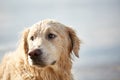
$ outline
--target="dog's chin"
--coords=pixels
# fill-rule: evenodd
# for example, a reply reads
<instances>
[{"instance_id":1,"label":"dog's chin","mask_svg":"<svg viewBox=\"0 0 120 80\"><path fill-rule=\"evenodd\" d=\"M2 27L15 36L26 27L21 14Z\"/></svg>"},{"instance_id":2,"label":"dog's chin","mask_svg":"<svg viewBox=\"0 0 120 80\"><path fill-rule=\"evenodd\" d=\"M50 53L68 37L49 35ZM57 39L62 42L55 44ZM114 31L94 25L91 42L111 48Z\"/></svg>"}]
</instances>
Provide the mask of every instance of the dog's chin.
<instances>
[{"instance_id":1,"label":"dog's chin","mask_svg":"<svg viewBox=\"0 0 120 80\"><path fill-rule=\"evenodd\" d=\"M43 67L48 66L46 64L33 62L32 65L35 66L39 67Z\"/></svg>"},{"instance_id":2,"label":"dog's chin","mask_svg":"<svg viewBox=\"0 0 120 80\"><path fill-rule=\"evenodd\" d=\"M37 60L37 61L32 59L28 57L28 62L30 66L31 66L44 67L45 67L49 65L53 65L57 62L55 61L54 61L49 64L48 64L45 62L41 60Z\"/></svg>"},{"instance_id":3,"label":"dog's chin","mask_svg":"<svg viewBox=\"0 0 120 80\"><path fill-rule=\"evenodd\" d=\"M29 58L28 57L28 62L30 66L32 66L43 67L48 66L42 61L36 61Z\"/></svg>"}]
</instances>

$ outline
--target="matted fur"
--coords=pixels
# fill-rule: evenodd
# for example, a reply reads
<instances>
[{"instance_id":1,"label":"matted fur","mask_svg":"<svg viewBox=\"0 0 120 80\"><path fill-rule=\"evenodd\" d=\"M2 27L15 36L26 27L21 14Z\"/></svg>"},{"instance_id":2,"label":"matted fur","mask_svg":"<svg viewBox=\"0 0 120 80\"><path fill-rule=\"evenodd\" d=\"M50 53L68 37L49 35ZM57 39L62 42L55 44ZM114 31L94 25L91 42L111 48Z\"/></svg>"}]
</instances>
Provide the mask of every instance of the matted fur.
<instances>
[{"instance_id":1,"label":"matted fur","mask_svg":"<svg viewBox=\"0 0 120 80\"><path fill-rule=\"evenodd\" d=\"M76 35L75 31L72 29L56 21L49 19L47 19L33 25L32 28L28 28L23 31L22 37L20 41L20 43L16 51L10 53L5 55L5 56L3 59L1 64L0 65L0 80L73 80L73 78L71 72L72 64L71 60L71 56L72 52L74 53L76 57L79 57L78 52L80 44L80 40L79 39ZM36 28L35 30L39 29L41 30L45 28L46 28L44 31L45 34L48 32L47 29L48 28L52 31L56 30L57 36L56 40L51 41L47 40L41 41L42 42L36 40L38 45L39 44L40 44L48 48L46 49L50 51L47 53L53 53L55 54L52 54L53 59L54 57L58 57L57 59L55 58L56 62L55 64L51 65L48 57L48 63L46 63L46 66L42 67L35 65L30 65L28 62L28 54L29 48L31 45L29 42L28 34L29 36L31 35L30 32L30 30L32 34L34 30L32 29ZM51 50L50 46L53 46L53 44L56 50L55 51ZM40 33L37 33L43 36L44 36L44 34ZM39 36L38 37L38 38L41 37L39 40L43 40L41 38L43 37Z\"/></svg>"}]
</instances>

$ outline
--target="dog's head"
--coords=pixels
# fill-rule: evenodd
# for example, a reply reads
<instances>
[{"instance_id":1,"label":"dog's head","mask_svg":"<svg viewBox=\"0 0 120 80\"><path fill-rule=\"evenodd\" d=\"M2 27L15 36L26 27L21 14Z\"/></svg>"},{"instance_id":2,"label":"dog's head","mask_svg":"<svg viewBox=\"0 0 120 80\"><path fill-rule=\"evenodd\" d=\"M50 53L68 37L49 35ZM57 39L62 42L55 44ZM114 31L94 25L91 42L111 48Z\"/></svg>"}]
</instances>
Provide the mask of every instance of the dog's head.
<instances>
[{"instance_id":1,"label":"dog's head","mask_svg":"<svg viewBox=\"0 0 120 80\"><path fill-rule=\"evenodd\" d=\"M53 20L47 19L48 20L44 20L36 24L35 24L31 27L27 29L23 32L23 47L24 51L27 56L27 59L30 65L40 66L43 67L49 65L53 65L57 62L59 61L60 57L61 56L65 54L67 56L65 57L70 57L70 56L73 50L73 54L74 53L76 57L79 57L78 52L80 44L80 40L79 39L76 35L73 29L70 28L60 23Z\"/></svg>"}]
</instances>

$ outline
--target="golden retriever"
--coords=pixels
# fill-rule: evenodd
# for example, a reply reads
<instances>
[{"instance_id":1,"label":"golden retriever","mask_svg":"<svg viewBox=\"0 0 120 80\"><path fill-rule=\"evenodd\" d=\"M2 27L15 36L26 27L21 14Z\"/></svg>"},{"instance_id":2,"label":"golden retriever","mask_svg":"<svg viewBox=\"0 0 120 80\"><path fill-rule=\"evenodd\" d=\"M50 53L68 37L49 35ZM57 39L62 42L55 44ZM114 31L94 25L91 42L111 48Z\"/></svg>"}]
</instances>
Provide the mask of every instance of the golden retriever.
<instances>
[{"instance_id":1,"label":"golden retriever","mask_svg":"<svg viewBox=\"0 0 120 80\"><path fill-rule=\"evenodd\" d=\"M58 22L54 20L50 19L45 19L47 20L42 20L42 21L35 24L31 27L24 30L19 44L17 49L13 52L6 55L2 61L2 62L0 65L0 80L73 80L72 74L71 71L72 66L71 55L73 52L76 57L79 57L78 53L80 44L80 40L79 39L76 35L75 31L69 27Z\"/></svg>"}]
</instances>

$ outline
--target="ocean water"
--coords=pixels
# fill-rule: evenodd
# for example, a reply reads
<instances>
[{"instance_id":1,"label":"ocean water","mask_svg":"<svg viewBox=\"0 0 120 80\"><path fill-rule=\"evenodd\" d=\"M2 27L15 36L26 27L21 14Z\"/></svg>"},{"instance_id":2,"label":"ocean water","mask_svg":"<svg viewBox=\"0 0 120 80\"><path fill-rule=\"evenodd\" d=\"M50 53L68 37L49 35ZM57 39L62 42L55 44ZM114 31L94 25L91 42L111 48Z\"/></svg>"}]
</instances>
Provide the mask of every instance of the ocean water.
<instances>
[{"instance_id":1,"label":"ocean water","mask_svg":"<svg viewBox=\"0 0 120 80\"><path fill-rule=\"evenodd\" d=\"M72 1L68 0L59 0L61 1L55 0L50 0L52 1L44 0L22 0L18 1L14 0L9 1L7 0L4 0L0 1L0 60L1 60L4 54L10 51L11 51L15 50L18 44L19 38L20 40L20 35L24 28L29 27L35 23L43 19L50 18L55 19L61 22L62 23L72 27L76 32L80 39L82 41L81 46L79 53L80 57L79 59L75 58L73 62L73 67L72 71L75 78L75 80L120 80L120 28L120 1L118 0L76 0Z\"/></svg>"}]
</instances>

